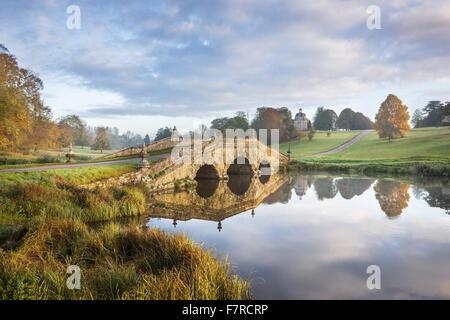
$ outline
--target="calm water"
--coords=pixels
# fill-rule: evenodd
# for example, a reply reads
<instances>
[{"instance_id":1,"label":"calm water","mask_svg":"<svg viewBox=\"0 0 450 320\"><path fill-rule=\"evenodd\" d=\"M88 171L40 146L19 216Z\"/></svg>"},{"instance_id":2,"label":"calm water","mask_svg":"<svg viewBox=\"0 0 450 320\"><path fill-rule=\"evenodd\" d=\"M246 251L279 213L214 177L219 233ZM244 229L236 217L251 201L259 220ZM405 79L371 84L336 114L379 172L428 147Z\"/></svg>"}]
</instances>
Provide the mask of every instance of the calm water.
<instances>
[{"instance_id":1,"label":"calm water","mask_svg":"<svg viewBox=\"0 0 450 320\"><path fill-rule=\"evenodd\" d=\"M411 184L389 180L308 175L300 176L271 177L268 181L244 178L231 179L228 183L212 181L201 182L195 191L156 195L154 200L165 207L151 209L148 225L166 230L183 232L196 241L216 250L220 255L228 257L236 272L245 277L251 273L254 297L263 299L356 298L370 299L391 298L450 298L450 188L437 187L438 183L429 184L419 183L420 187ZM381 290L367 290L366 281L369 276L366 272L368 265L378 265L381 270Z\"/></svg>"}]
</instances>

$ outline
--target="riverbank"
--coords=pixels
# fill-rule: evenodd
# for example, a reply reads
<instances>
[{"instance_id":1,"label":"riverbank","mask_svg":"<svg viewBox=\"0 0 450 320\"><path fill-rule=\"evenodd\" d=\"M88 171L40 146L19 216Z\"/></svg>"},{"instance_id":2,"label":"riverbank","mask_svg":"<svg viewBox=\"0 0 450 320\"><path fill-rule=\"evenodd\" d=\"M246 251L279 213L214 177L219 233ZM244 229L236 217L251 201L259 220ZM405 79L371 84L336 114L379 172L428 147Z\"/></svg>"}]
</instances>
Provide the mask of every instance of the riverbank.
<instances>
[{"instance_id":1,"label":"riverbank","mask_svg":"<svg viewBox=\"0 0 450 320\"><path fill-rule=\"evenodd\" d=\"M145 213L147 202L151 197L144 184L120 188L113 187L90 190L77 188L73 179L69 181L58 175L46 174L40 181L26 180L2 188L0 194L0 299L213 299L246 299L251 297L249 282L233 274L228 263L212 251L194 243L182 234L164 232L147 228L132 222L120 224L121 218L136 217ZM80 290L69 290L66 285L66 269L70 264L81 267L82 279ZM36 172L28 175L35 176Z\"/></svg>"},{"instance_id":2,"label":"riverbank","mask_svg":"<svg viewBox=\"0 0 450 320\"><path fill-rule=\"evenodd\" d=\"M140 161L139 155L128 155L126 156L121 156L110 158L97 158L89 160L84 159L79 157L75 157L73 162L67 163L65 157L58 157L60 158L52 157L43 158L36 160L25 159L9 158L0 158L0 170L7 169L12 169L33 168L38 167L57 166L61 166L75 164L97 164L105 162L109 162L125 160L132 160L136 162ZM169 154L173 148L168 148L166 149L151 151L146 154L147 157L151 157L155 156Z\"/></svg>"},{"instance_id":3,"label":"riverbank","mask_svg":"<svg viewBox=\"0 0 450 320\"><path fill-rule=\"evenodd\" d=\"M383 160L375 161L341 160L322 160L318 161L310 160L295 160L290 162L286 168L288 172L301 172L324 171L338 173L348 173L368 175L382 174L405 175L412 175L436 177L450 177L450 162L438 161L428 161L412 160L408 161L402 160Z\"/></svg>"},{"instance_id":4,"label":"riverbank","mask_svg":"<svg viewBox=\"0 0 450 320\"><path fill-rule=\"evenodd\" d=\"M94 228L76 219L55 219L49 222L43 222L33 226L12 227L0 229L0 299L161 299L245 299L250 298L249 282L233 275L227 261L180 234L173 234L129 224L125 226L113 222ZM69 265L79 266L81 273L80 290L70 290L66 284L67 276L66 272Z\"/></svg>"}]
</instances>

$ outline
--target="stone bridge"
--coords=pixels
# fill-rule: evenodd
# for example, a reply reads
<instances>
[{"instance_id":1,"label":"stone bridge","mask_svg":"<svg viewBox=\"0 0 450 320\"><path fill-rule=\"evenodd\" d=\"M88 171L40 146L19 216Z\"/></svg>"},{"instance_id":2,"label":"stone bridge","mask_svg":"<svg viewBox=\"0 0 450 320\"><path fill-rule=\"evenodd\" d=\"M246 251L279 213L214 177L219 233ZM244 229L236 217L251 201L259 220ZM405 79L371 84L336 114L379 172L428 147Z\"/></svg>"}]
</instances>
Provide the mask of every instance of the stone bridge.
<instances>
[{"instance_id":1,"label":"stone bridge","mask_svg":"<svg viewBox=\"0 0 450 320\"><path fill-rule=\"evenodd\" d=\"M176 156L174 160L172 155L152 165L148 168L139 169L142 173L142 179L149 187L162 189L169 188L173 188L174 184L201 179L224 180L228 179L230 175L248 175L257 177L266 175L268 176L280 170L284 170L285 166L288 162L287 157L262 143L258 139L252 138L246 138L239 141L235 139L233 143L225 142L220 149L212 140L205 142L197 142L197 149L194 142L179 149L174 149Z\"/></svg>"},{"instance_id":2,"label":"stone bridge","mask_svg":"<svg viewBox=\"0 0 450 320\"><path fill-rule=\"evenodd\" d=\"M288 160L286 156L260 142L259 140L246 138L243 143L244 148L236 143L223 143L222 148L215 148L212 140L204 142L197 142L197 151L195 151L195 141L179 150L178 158L174 160L171 156L167 157L140 169L136 172L132 172L87 184L79 187L91 189L98 187L104 187L130 185L141 183L145 183L151 191L179 188L185 188L195 184L197 180L227 180L230 176L243 175L252 178L261 178L261 181L269 180L270 175L280 171L284 171ZM208 161L208 157L203 157L204 153L217 157L215 162Z\"/></svg>"}]
</instances>

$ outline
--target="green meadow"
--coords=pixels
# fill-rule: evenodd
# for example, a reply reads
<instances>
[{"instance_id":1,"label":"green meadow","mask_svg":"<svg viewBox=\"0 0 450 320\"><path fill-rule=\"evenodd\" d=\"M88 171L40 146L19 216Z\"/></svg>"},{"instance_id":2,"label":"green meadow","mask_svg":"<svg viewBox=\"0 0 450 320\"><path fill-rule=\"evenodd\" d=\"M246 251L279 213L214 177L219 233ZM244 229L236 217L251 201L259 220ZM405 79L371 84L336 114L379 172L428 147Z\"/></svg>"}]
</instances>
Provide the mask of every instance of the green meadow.
<instances>
[{"instance_id":1,"label":"green meadow","mask_svg":"<svg viewBox=\"0 0 450 320\"><path fill-rule=\"evenodd\" d=\"M413 129L407 133L405 137L393 139L389 144L388 139L380 139L376 132L369 133L358 142L346 149L338 153L310 158L302 158L302 156L293 156L293 162L288 166L292 170L318 170L363 173L382 172L396 174L418 174L422 176L450 176L450 130L447 126L437 128L427 128ZM303 155L311 154L310 151L303 151ZM297 146L298 149L304 141L300 141ZM317 141L318 146L323 142Z\"/></svg>"},{"instance_id":2,"label":"green meadow","mask_svg":"<svg viewBox=\"0 0 450 320\"><path fill-rule=\"evenodd\" d=\"M393 139L390 143L385 139L380 139L376 132L371 132L356 143L347 149L337 153L325 156L317 157L326 160L364 160L368 161L377 160L407 160L405 161L416 160L421 161L426 160L430 161L437 160L450 160L450 131L449 127L441 127L439 128L427 128L413 129L407 133L404 138Z\"/></svg>"},{"instance_id":3,"label":"green meadow","mask_svg":"<svg viewBox=\"0 0 450 320\"><path fill-rule=\"evenodd\" d=\"M35 183L47 185L54 185L57 176L65 180L72 185L77 185L84 184L114 176L118 176L125 173L131 172L136 170L136 165L135 161L130 163L121 163L98 166L75 167L71 168L33 171L13 172L0 172L0 187L4 187L17 184L30 183Z\"/></svg>"},{"instance_id":4,"label":"green meadow","mask_svg":"<svg viewBox=\"0 0 450 320\"><path fill-rule=\"evenodd\" d=\"M331 136L327 136L327 131L316 131L316 132L312 140L309 140L307 136L300 139L282 143L280 144L279 149L281 153L286 154L290 145L292 159L299 159L305 156L327 151L335 148L341 145L350 140L362 131L356 130L352 131L342 131L332 132Z\"/></svg>"}]
</instances>

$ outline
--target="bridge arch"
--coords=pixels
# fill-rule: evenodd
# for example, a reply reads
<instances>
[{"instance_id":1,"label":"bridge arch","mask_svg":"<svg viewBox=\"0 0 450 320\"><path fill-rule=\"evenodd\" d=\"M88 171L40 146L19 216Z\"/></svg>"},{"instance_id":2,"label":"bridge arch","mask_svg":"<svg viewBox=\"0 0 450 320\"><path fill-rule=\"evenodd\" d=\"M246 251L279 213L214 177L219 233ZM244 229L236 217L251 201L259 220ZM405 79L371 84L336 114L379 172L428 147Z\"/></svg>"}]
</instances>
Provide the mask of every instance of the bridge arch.
<instances>
[{"instance_id":1,"label":"bridge arch","mask_svg":"<svg viewBox=\"0 0 450 320\"><path fill-rule=\"evenodd\" d=\"M206 165L203 165L198 169L196 173L195 180L202 179L213 179L218 180L219 178L219 174L214 165L204 164Z\"/></svg>"},{"instance_id":2,"label":"bridge arch","mask_svg":"<svg viewBox=\"0 0 450 320\"><path fill-rule=\"evenodd\" d=\"M253 176L254 172L253 168L248 159L245 157L244 159L240 158L235 158L234 163L230 164L227 170L227 174L228 176L233 175L248 175Z\"/></svg>"}]
</instances>

